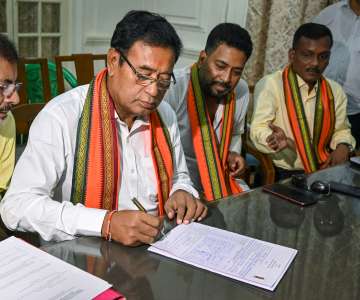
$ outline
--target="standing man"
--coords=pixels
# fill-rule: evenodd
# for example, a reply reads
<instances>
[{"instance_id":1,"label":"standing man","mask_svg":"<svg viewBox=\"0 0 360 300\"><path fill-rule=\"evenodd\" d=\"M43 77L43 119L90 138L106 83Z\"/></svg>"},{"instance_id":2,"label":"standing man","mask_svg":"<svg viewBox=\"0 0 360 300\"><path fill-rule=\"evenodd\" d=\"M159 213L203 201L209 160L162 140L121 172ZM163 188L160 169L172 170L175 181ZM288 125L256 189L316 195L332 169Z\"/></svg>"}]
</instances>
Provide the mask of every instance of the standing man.
<instances>
[{"instance_id":1,"label":"standing man","mask_svg":"<svg viewBox=\"0 0 360 300\"><path fill-rule=\"evenodd\" d=\"M334 44L329 65L325 71L326 76L338 82L343 88L347 96L348 101L347 112L351 127L351 134L355 137L357 148L360 146L360 67L360 0L343 0L324 9L314 20L315 23L319 23L325 25L330 28L334 40Z\"/></svg>"},{"instance_id":2,"label":"standing man","mask_svg":"<svg viewBox=\"0 0 360 300\"><path fill-rule=\"evenodd\" d=\"M251 39L247 31L236 24L228 23L223 23L216 26L209 34L205 49L200 52L198 62L189 67L176 71L177 84L170 89L164 98L171 105L177 115L182 143L191 177L197 188L203 192L206 200L210 201L241 192L243 188L236 179L241 175L245 167L244 159L240 156L241 148L241 135L244 131L244 126L249 98L249 92L246 82L240 79L246 63L252 52L252 44Z\"/></svg>"},{"instance_id":3,"label":"standing man","mask_svg":"<svg viewBox=\"0 0 360 300\"><path fill-rule=\"evenodd\" d=\"M0 205L1 216L6 226L13 230L36 231L46 240L68 240L80 235L99 236L131 246L153 242L162 226L162 215L166 214L169 219L177 217L177 224L203 219L207 212L205 206L197 199L198 195L192 186L182 149L175 115L166 103L160 103L168 87L175 82L173 67L181 50L181 42L173 27L161 16L143 11L130 11L116 26L107 56L107 67L100 72L89 85L81 86L59 96L53 100L42 110L34 121L30 130L28 144L16 167L9 190ZM135 206L133 199L142 204ZM142 205L144 209L137 209Z\"/></svg>"},{"instance_id":4,"label":"standing man","mask_svg":"<svg viewBox=\"0 0 360 300\"><path fill-rule=\"evenodd\" d=\"M256 148L261 152L270 154L276 168L276 174L277 180L283 179L297 173L308 173L347 161L350 153L355 145L355 141L351 134L346 113L347 98L344 92L339 84L321 75L329 63L332 44L332 34L326 26L313 23L308 23L300 26L295 33L292 47L289 51L289 65L283 69L262 78L255 87L254 104L254 112L250 129L250 136Z\"/></svg>"},{"instance_id":5,"label":"standing man","mask_svg":"<svg viewBox=\"0 0 360 300\"><path fill-rule=\"evenodd\" d=\"M14 46L4 35L0 34L0 200L7 189L13 172L15 161L15 154L16 136L15 121L13 116L10 111L13 106L19 103L19 97L17 91L20 87L20 83L16 83L17 73L17 66L18 56Z\"/></svg>"}]
</instances>

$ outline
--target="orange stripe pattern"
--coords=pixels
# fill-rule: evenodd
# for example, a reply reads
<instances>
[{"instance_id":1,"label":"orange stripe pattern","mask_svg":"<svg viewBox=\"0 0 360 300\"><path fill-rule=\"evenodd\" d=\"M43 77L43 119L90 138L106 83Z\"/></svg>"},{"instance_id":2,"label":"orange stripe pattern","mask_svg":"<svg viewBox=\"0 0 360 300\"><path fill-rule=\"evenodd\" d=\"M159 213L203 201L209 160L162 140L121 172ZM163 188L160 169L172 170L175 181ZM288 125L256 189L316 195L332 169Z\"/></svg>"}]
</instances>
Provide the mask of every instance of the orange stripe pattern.
<instances>
[{"instance_id":1,"label":"orange stripe pattern","mask_svg":"<svg viewBox=\"0 0 360 300\"><path fill-rule=\"evenodd\" d=\"M162 216L164 213L164 206L165 202L168 198L170 193L170 189L172 185L173 171L173 154L171 145L171 141L167 129L164 125L159 113L156 111L151 113L150 118L150 123L152 136L151 140L152 144L152 154L153 162L157 179L158 187L158 199L159 203L158 208L159 216Z\"/></svg>"},{"instance_id":2,"label":"orange stripe pattern","mask_svg":"<svg viewBox=\"0 0 360 300\"><path fill-rule=\"evenodd\" d=\"M74 204L81 203L88 207L112 210L117 209L121 174L121 153L118 140L118 135L114 116L115 112L114 104L107 90L106 81L107 70L103 69L93 80L90 85L78 127L73 175L71 200ZM164 212L163 206L168 197L172 183L173 170L172 149L169 134L158 112L155 111L150 114L150 121L152 145L152 155L158 183L159 207L159 213L161 216Z\"/></svg>"},{"instance_id":3,"label":"orange stripe pattern","mask_svg":"<svg viewBox=\"0 0 360 300\"><path fill-rule=\"evenodd\" d=\"M222 118L222 125L221 130L222 134L220 142L218 141L208 113L206 103L202 94L198 76L198 66L194 64L191 70L191 79L189 82L187 98L187 105L195 154L202 184L206 200L210 201L226 197L232 194L236 194L243 191L229 174L227 166L227 160L232 136L234 119L235 105L235 98L233 92L227 97Z\"/></svg>"},{"instance_id":4,"label":"orange stripe pattern","mask_svg":"<svg viewBox=\"0 0 360 300\"><path fill-rule=\"evenodd\" d=\"M313 134L311 139L310 131L304 109L296 75L289 65L283 70L283 86L289 122L291 126L297 150L303 163L305 172L310 173L315 171L328 159L330 151L329 144L334 131L335 118L334 99L330 85L323 76L318 83L318 89L317 93Z\"/></svg>"}]
</instances>

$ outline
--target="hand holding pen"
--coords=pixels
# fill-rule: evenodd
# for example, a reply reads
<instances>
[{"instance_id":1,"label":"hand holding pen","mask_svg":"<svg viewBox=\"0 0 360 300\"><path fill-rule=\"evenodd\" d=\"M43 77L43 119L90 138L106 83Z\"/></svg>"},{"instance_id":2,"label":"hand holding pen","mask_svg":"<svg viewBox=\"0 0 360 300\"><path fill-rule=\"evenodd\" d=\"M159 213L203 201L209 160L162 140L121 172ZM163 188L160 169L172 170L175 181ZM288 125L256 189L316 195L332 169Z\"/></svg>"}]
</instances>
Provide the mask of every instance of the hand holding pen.
<instances>
[{"instance_id":1,"label":"hand holding pen","mask_svg":"<svg viewBox=\"0 0 360 300\"><path fill-rule=\"evenodd\" d=\"M111 223L109 227L109 232L111 235L111 239L127 246L137 246L141 244L149 244L153 243L163 227L163 218L160 218L147 213L143 206L140 203L139 210L131 210L117 211L112 214ZM179 224L183 223L187 224L194 220L200 221L207 215L207 207L197 199L194 199L191 194L181 190L178 190L165 202L164 209L170 221L176 217L176 223ZM108 212L104 219L102 229L102 236L106 237L108 221L110 213Z\"/></svg>"},{"instance_id":2,"label":"hand holding pen","mask_svg":"<svg viewBox=\"0 0 360 300\"><path fill-rule=\"evenodd\" d=\"M171 220L176 216L176 223L179 224L183 223L188 224L193 221L201 221L207 214L207 207L199 199L195 199L191 194L182 190L177 190L165 203L164 209L166 213L169 220ZM142 205L136 198L133 198L132 201L137 207L141 211L146 212L145 208Z\"/></svg>"},{"instance_id":3,"label":"hand holding pen","mask_svg":"<svg viewBox=\"0 0 360 300\"><path fill-rule=\"evenodd\" d=\"M108 221L110 216L112 217L110 225L108 229L111 236L111 240L116 241L126 246L137 246L143 244L150 244L154 242L162 227L162 219L147 213L140 203L142 209L136 210L127 210L117 211L113 213L108 212L104 219L102 227L102 235L105 239L108 234L104 234L108 231L107 228L109 223Z\"/></svg>"},{"instance_id":4,"label":"hand holding pen","mask_svg":"<svg viewBox=\"0 0 360 300\"><path fill-rule=\"evenodd\" d=\"M176 224L171 224L168 220L163 218L164 217L160 217L163 222L161 228L161 229L157 237L156 236L156 240L165 236L167 232L169 232L175 225ZM133 198L131 199L133 203L139 210L140 211L147 213L146 209L143 206L136 198Z\"/></svg>"},{"instance_id":5,"label":"hand holding pen","mask_svg":"<svg viewBox=\"0 0 360 300\"><path fill-rule=\"evenodd\" d=\"M132 198L131 200L133 203L139 210L140 211L147 213L146 209L145 209L141 203L135 198Z\"/></svg>"}]
</instances>

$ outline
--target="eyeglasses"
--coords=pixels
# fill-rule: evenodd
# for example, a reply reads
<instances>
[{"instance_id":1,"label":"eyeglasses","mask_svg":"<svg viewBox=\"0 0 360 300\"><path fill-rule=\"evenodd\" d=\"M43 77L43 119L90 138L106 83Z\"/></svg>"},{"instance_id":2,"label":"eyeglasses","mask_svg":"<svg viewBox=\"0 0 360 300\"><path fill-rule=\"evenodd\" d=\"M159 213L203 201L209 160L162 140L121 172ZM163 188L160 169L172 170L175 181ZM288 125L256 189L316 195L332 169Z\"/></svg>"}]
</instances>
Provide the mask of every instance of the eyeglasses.
<instances>
[{"instance_id":1,"label":"eyeglasses","mask_svg":"<svg viewBox=\"0 0 360 300\"><path fill-rule=\"evenodd\" d=\"M174 75L173 73L171 74L172 80L159 79L143 74L135 69L135 68L129 61L123 53L119 49L115 49L121 54L121 56L131 69L136 76L137 78L135 83L143 86L147 86L150 85L155 82L157 86L160 91L165 91L169 88L171 84L176 84L176 80Z\"/></svg>"},{"instance_id":2,"label":"eyeglasses","mask_svg":"<svg viewBox=\"0 0 360 300\"><path fill-rule=\"evenodd\" d=\"M14 92L16 90L18 92L22 85L23 84L18 82L16 83L9 83L3 82L1 83L0 84L0 92L1 92L3 96L7 97L11 96Z\"/></svg>"}]
</instances>

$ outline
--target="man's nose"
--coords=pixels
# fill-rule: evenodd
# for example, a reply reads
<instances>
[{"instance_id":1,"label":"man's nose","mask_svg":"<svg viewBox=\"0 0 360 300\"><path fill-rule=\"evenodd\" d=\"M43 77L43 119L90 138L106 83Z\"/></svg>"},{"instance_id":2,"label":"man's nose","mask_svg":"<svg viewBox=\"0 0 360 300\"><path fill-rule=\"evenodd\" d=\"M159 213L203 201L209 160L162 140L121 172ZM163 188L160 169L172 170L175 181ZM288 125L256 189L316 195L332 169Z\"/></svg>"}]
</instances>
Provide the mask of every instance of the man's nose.
<instances>
[{"instance_id":1,"label":"man's nose","mask_svg":"<svg viewBox=\"0 0 360 300\"><path fill-rule=\"evenodd\" d=\"M319 59L315 54L312 58L311 63L311 65L315 67L315 66L319 66Z\"/></svg>"},{"instance_id":2,"label":"man's nose","mask_svg":"<svg viewBox=\"0 0 360 300\"><path fill-rule=\"evenodd\" d=\"M221 76L221 80L226 83L229 83L231 80L232 72L231 74L231 69L227 69L223 71Z\"/></svg>"},{"instance_id":3,"label":"man's nose","mask_svg":"<svg viewBox=\"0 0 360 300\"><path fill-rule=\"evenodd\" d=\"M158 87L157 81L154 81L152 82L148 85L145 87L145 90L150 96L155 97L159 94L160 91Z\"/></svg>"},{"instance_id":4,"label":"man's nose","mask_svg":"<svg viewBox=\"0 0 360 300\"><path fill-rule=\"evenodd\" d=\"M15 105L19 104L20 100L18 92L15 89L14 92L10 95L7 97L5 97L4 101L10 104L15 106Z\"/></svg>"}]
</instances>

